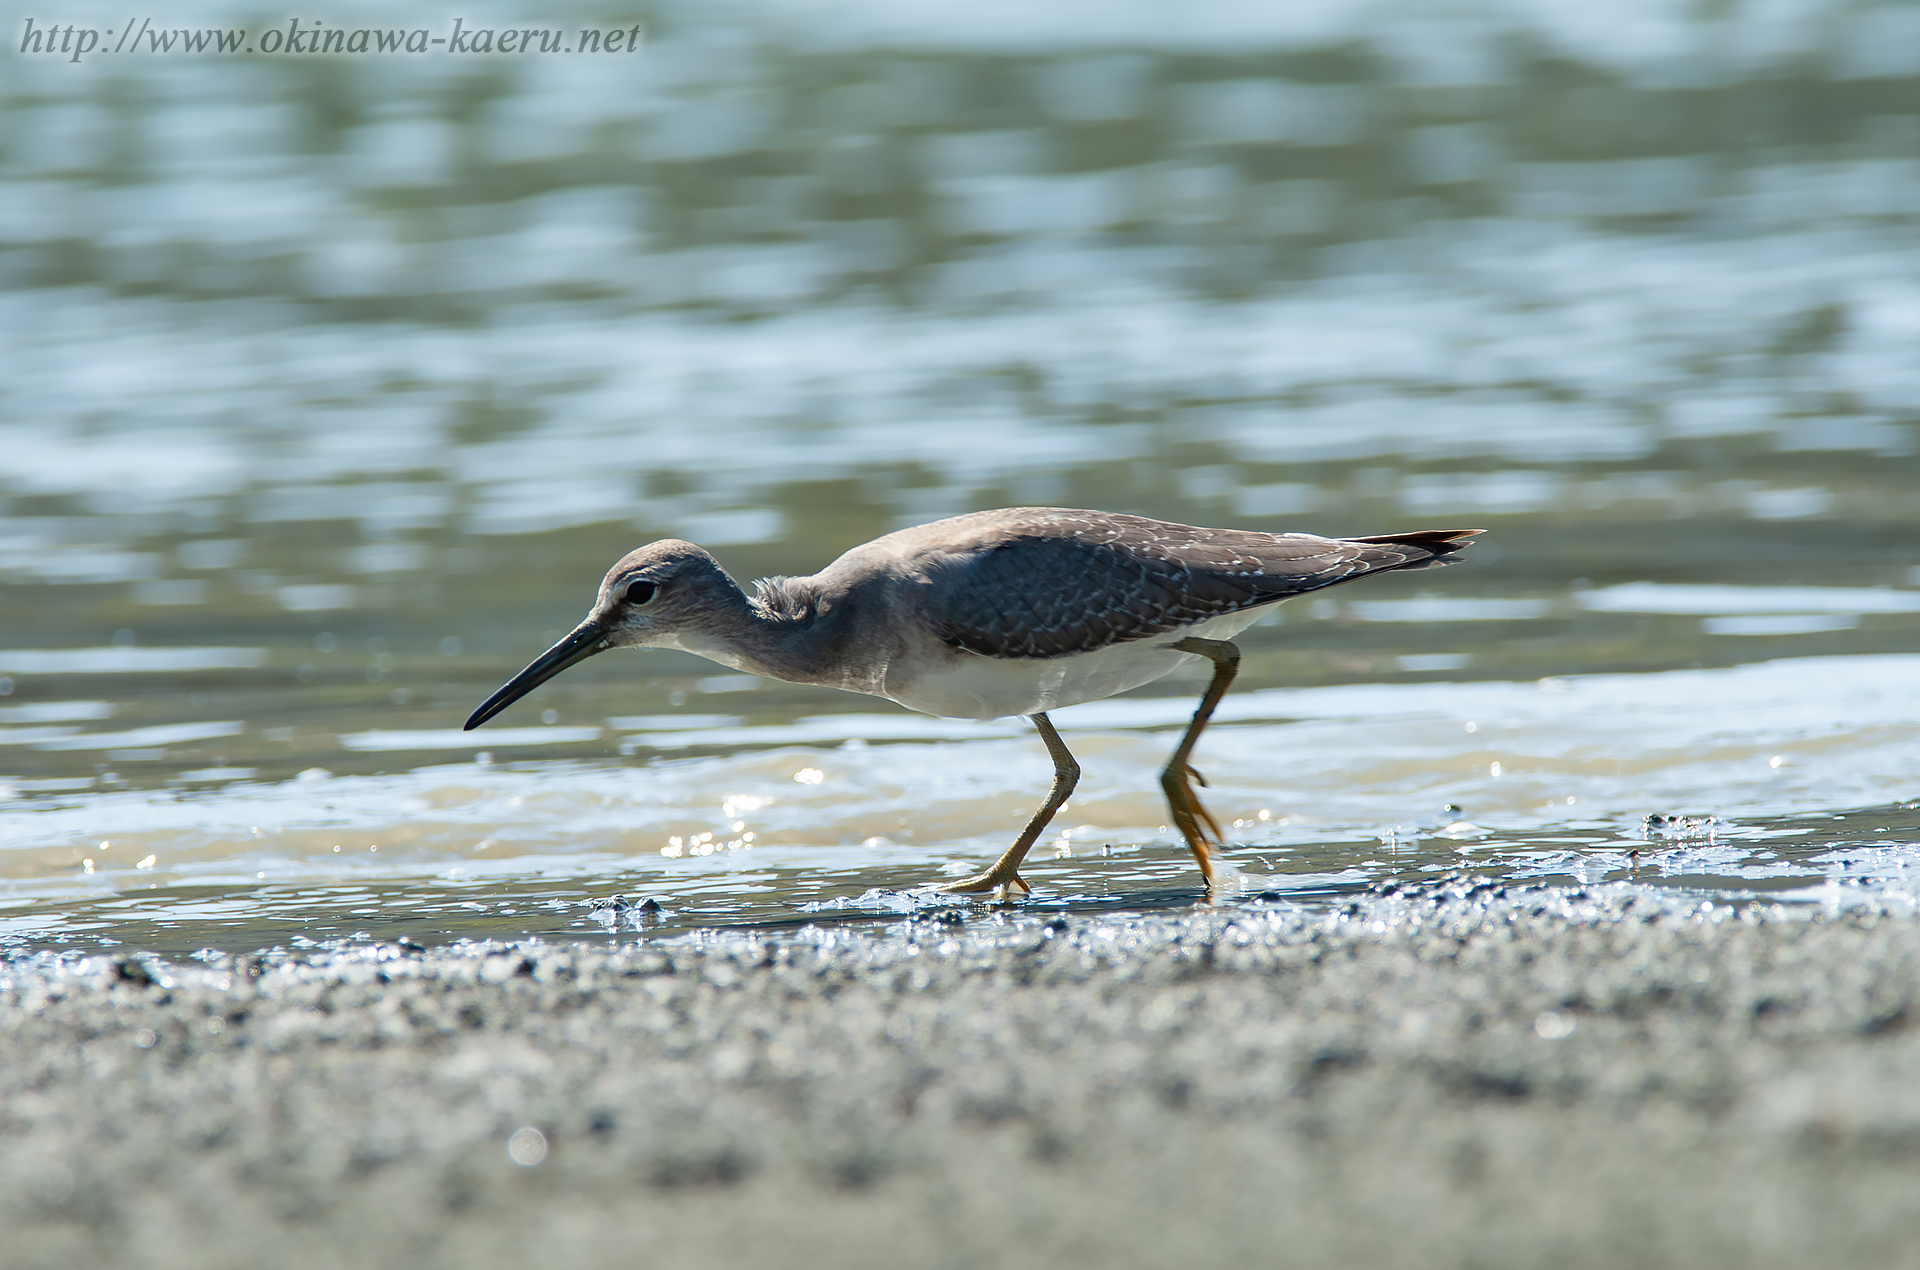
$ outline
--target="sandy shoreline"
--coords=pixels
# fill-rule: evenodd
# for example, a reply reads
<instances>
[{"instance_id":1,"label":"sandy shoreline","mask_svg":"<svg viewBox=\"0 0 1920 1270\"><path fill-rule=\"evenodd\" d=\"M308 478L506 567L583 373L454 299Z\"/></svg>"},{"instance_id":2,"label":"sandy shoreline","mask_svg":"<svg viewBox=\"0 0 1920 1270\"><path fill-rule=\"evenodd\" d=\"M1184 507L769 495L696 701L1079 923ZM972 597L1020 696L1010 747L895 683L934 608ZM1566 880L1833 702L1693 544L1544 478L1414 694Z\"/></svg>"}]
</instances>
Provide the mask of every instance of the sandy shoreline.
<instances>
[{"instance_id":1,"label":"sandy shoreline","mask_svg":"<svg viewBox=\"0 0 1920 1270\"><path fill-rule=\"evenodd\" d=\"M1509 890L1377 897L1340 919L1242 910L1123 920L916 922L887 937L811 931L777 939L731 936L620 948L369 949L304 961L0 966L0 1266L15 1267L617 1264L909 1266L1356 1264L1384 1266L1920 1265L1920 924L1882 917L1656 912L1643 895Z\"/></svg>"}]
</instances>

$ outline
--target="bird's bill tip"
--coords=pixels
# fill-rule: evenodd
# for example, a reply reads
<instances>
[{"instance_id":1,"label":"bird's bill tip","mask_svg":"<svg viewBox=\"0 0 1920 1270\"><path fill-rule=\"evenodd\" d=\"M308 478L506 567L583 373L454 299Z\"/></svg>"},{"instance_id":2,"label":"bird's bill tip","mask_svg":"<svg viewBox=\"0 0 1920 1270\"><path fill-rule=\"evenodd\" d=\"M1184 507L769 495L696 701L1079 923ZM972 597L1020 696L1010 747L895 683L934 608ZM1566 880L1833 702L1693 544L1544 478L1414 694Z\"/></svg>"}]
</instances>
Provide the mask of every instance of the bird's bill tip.
<instances>
[{"instance_id":1,"label":"bird's bill tip","mask_svg":"<svg viewBox=\"0 0 1920 1270\"><path fill-rule=\"evenodd\" d=\"M583 624L542 654L484 701L463 724L462 731L470 731L483 724L548 680L570 667L606 649L605 632L594 622Z\"/></svg>"}]
</instances>

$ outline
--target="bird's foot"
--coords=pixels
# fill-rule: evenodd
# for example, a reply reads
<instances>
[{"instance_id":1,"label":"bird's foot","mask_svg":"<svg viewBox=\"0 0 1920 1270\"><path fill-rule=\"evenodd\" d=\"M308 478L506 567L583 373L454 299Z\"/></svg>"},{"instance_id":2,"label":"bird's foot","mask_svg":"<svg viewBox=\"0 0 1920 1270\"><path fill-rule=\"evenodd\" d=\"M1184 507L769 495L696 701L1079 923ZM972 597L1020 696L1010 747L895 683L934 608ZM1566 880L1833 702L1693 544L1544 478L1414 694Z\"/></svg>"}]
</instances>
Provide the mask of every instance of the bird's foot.
<instances>
[{"instance_id":1,"label":"bird's foot","mask_svg":"<svg viewBox=\"0 0 1920 1270\"><path fill-rule=\"evenodd\" d=\"M1195 857L1211 894L1216 884L1212 855L1214 850L1224 849L1224 833L1218 821L1200 802L1193 790L1189 777L1206 783L1190 766L1164 771L1162 782L1175 825Z\"/></svg>"},{"instance_id":2,"label":"bird's foot","mask_svg":"<svg viewBox=\"0 0 1920 1270\"><path fill-rule=\"evenodd\" d=\"M1200 802L1190 785L1184 780L1174 780L1167 783L1167 791L1176 826L1191 847L1197 839L1212 847L1224 847L1224 831L1215 817Z\"/></svg>"},{"instance_id":3,"label":"bird's foot","mask_svg":"<svg viewBox=\"0 0 1920 1270\"><path fill-rule=\"evenodd\" d=\"M1031 894L1031 887L1018 875L1017 868L1003 869L997 866L974 876L934 888L939 892L958 894L978 893L998 890L1000 903L1011 902L1017 892L1021 895Z\"/></svg>"}]
</instances>

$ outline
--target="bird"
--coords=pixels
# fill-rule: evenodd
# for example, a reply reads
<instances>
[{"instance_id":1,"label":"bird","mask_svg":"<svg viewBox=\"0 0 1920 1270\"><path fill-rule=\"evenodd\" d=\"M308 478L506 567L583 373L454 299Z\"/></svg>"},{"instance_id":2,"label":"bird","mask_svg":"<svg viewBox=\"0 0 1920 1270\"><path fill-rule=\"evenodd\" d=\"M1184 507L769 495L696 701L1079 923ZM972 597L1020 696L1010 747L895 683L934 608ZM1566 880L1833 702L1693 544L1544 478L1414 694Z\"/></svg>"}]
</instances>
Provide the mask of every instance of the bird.
<instances>
[{"instance_id":1,"label":"bird","mask_svg":"<svg viewBox=\"0 0 1920 1270\"><path fill-rule=\"evenodd\" d=\"M813 576L761 578L750 596L699 546L677 538L652 542L625 555L605 574L587 617L478 706L463 727L471 731L570 666L617 647L682 649L751 675L878 696L931 716L978 719L1027 716L1055 764L1051 792L1011 846L987 869L937 888L955 894L996 892L1003 902L1032 890L1019 873L1025 856L1077 784L1081 772L1048 712L1139 687L1200 658L1213 664L1210 683L1160 778L1174 823L1198 865L1210 896L1219 884L1214 853L1225 845L1221 826L1194 794L1191 752L1239 668L1240 651L1231 640L1279 601L1368 575L1448 565L1480 530L1427 530L1352 538L1197 527L1128 514L1054 507L1018 507L980 511L902 529L850 549Z\"/></svg>"}]
</instances>

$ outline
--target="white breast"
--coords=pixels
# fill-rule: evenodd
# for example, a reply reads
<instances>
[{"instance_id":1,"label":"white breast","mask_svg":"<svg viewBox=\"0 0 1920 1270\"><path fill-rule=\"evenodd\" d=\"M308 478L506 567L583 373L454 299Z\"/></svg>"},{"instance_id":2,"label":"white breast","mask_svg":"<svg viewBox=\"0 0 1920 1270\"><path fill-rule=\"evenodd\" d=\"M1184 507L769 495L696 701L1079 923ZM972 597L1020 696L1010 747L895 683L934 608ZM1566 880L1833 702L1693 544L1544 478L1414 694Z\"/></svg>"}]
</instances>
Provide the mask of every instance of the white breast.
<instances>
[{"instance_id":1,"label":"white breast","mask_svg":"<svg viewBox=\"0 0 1920 1270\"><path fill-rule=\"evenodd\" d=\"M880 694L918 712L945 717L985 719L1038 713L1107 697L1165 676L1197 656L1167 647L1189 637L1225 640L1234 637L1265 615L1265 608L1231 614L1143 640L1114 645L1091 652L1050 659L1005 659L967 654L954 663L920 669L916 675L889 672Z\"/></svg>"}]
</instances>

